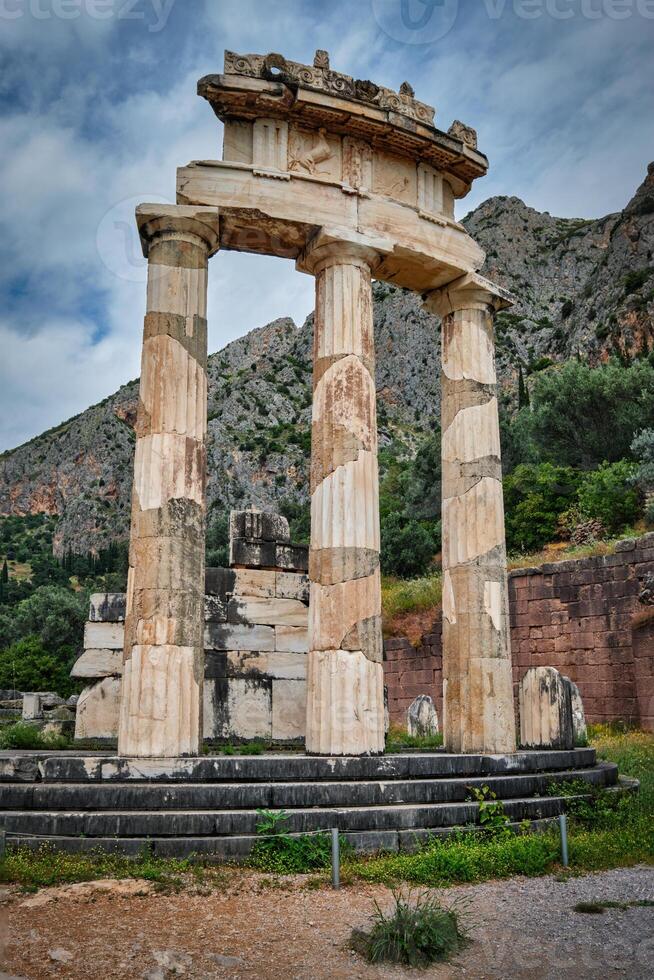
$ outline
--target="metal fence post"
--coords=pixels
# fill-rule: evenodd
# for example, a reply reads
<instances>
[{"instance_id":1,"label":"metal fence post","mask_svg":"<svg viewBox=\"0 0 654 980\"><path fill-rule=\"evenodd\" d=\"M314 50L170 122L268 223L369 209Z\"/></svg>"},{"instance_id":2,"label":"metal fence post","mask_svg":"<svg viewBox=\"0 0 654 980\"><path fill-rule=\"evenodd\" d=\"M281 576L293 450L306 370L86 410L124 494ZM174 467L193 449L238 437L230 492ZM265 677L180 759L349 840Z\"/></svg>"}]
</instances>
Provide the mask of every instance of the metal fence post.
<instances>
[{"instance_id":1,"label":"metal fence post","mask_svg":"<svg viewBox=\"0 0 654 980\"><path fill-rule=\"evenodd\" d=\"M340 889L340 853L339 830L333 827L331 832L332 838L332 877L333 889Z\"/></svg>"},{"instance_id":2,"label":"metal fence post","mask_svg":"<svg viewBox=\"0 0 654 980\"><path fill-rule=\"evenodd\" d=\"M567 829L567 817L565 813L559 814L559 823L561 843L561 856L562 864L565 868L569 866L568 842Z\"/></svg>"}]
</instances>

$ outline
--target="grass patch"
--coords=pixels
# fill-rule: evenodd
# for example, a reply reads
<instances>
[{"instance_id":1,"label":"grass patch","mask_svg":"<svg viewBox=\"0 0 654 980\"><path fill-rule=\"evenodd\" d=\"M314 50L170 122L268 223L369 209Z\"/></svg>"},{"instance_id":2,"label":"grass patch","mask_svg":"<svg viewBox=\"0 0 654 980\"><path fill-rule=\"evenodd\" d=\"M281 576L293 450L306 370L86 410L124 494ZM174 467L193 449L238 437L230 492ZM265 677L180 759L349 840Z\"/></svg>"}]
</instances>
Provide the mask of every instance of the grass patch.
<instances>
[{"instance_id":1,"label":"grass patch","mask_svg":"<svg viewBox=\"0 0 654 980\"><path fill-rule=\"evenodd\" d=\"M45 734L36 726L20 720L0 728L0 749L4 750L11 749L56 750L65 750L72 746L71 740L63 735Z\"/></svg>"},{"instance_id":2,"label":"grass patch","mask_svg":"<svg viewBox=\"0 0 654 980\"><path fill-rule=\"evenodd\" d=\"M391 726L388 733L386 740L385 752L389 754L406 752L409 749L429 751L439 748L443 745L443 736L441 732L430 736L410 736L406 730L398 726Z\"/></svg>"},{"instance_id":3,"label":"grass patch","mask_svg":"<svg viewBox=\"0 0 654 980\"><path fill-rule=\"evenodd\" d=\"M314 834L291 835L287 830L288 815L285 811L257 810L260 818L256 828L259 838L255 843L249 855L248 864L256 870L281 874L302 874L327 868L331 863L331 831ZM339 839L342 856L353 852L345 837L341 835Z\"/></svg>"},{"instance_id":4,"label":"grass patch","mask_svg":"<svg viewBox=\"0 0 654 980\"><path fill-rule=\"evenodd\" d=\"M393 895L395 904L389 914L384 913L379 904L375 902L375 910L371 917L371 927L369 931L354 930L352 934L352 946L372 963L389 962L424 968L432 963L446 961L467 942L455 910L443 908L434 897L419 894L413 902L396 891Z\"/></svg>"},{"instance_id":5,"label":"grass patch","mask_svg":"<svg viewBox=\"0 0 654 980\"><path fill-rule=\"evenodd\" d=\"M569 829L569 855L571 872L588 872L638 864L654 864L654 735L640 732L616 732L609 727L597 727L590 729L590 739L600 758L617 763L621 774L639 778L640 793L620 798L600 790L592 795L590 803L578 802L571 806ZM560 870L560 844L558 830L554 827L542 833L516 833L492 824L490 830L461 830L444 839L435 836L414 853L385 854L348 860L343 877L393 885L404 881L423 886L447 886L459 883L471 883L517 875L534 876ZM569 783L560 783L561 791L571 793L580 789ZM588 793L588 784L582 787Z\"/></svg>"},{"instance_id":6,"label":"grass patch","mask_svg":"<svg viewBox=\"0 0 654 980\"><path fill-rule=\"evenodd\" d=\"M34 891L40 888L105 878L142 878L159 884L163 887L180 887L183 873L202 874L202 869L187 860L154 858L146 849L136 858L104 853L100 849L86 854L69 854L57 851L50 844L44 844L36 850L21 847L7 852L0 860L0 882L20 884L26 891Z\"/></svg>"}]
</instances>

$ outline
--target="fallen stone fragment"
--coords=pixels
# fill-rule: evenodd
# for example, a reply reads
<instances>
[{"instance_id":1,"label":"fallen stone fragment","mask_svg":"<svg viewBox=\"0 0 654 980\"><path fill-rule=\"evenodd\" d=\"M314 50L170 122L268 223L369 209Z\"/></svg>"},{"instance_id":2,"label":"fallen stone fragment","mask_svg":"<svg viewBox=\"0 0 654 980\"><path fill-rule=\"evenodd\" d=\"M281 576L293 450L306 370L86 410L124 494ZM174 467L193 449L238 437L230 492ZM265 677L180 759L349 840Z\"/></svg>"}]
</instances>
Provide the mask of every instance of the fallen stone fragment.
<instances>
[{"instance_id":1,"label":"fallen stone fragment","mask_svg":"<svg viewBox=\"0 0 654 980\"><path fill-rule=\"evenodd\" d=\"M150 894L154 891L152 882L140 879L100 879L95 881L81 882L69 885L43 889L21 903L21 908L39 908L61 899L82 900L91 898L99 894L106 894L124 898Z\"/></svg>"},{"instance_id":2,"label":"fallen stone fragment","mask_svg":"<svg viewBox=\"0 0 654 980\"><path fill-rule=\"evenodd\" d=\"M427 695L419 695L412 703L409 707L407 713L407 728L409 736L418 737L428 737L438 734L438 718L436 710L431 697Z\"/></svg>"},{"instance_id":3,"label":"fallen stone fragment","mask_svg":"<svg viewBox=\"0 0 654 980\"><path fill-rule=\"evenodd\" d=\"M65 964L74 959L73 954L65 949L60 947L49 950L48 954L51 960Z\"/></svg>"},{"instance_id":4,"label":"fallen stone fragment","mask_svg":"<svg viewBox=\"0 0 654 980\"><path fill-rule=\"evenodd\" d=\"M232 967L245 966L245 961L240 957L213 953L208 954L208 958L219 966Z\"/></svg>"}]
</instances>

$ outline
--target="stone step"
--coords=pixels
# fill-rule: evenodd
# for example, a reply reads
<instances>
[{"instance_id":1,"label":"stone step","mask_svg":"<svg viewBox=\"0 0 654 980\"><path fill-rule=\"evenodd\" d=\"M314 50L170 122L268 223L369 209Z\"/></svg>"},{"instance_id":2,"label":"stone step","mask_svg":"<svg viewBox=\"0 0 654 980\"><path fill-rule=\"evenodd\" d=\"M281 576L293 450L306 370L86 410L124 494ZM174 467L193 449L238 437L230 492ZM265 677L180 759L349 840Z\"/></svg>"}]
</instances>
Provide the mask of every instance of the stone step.
<instances>
[{"instance_id":1,"label":"stone step","mask_svg":"<svg viewBox=\"0 0 654 980\"><path fill-rule=\"evenodd\" d=\"M589 748L558 751L522 751L507 755L456 755L438 751L432 753L412 752L371 757L312 757L297 753L250 756L226 755L160 760L119 758L111 755L83 755L79 753L34 753L0 752L0 782L26 781L63 782L257 782L393 780L399 779L468 777L526 772L545 772L592 767L596 761L595 749Z\"/></svg>"},{"instance_id":2,"label":"stone step","mask_svg":"<svg viewBox=\"0 0 654 980\"><path fill-rule=\"evenodd\" d=\"M376 781L364 781L241 783L8 783L0 784L0 820L4 810L33 810L36 815L43 810L119 810L126 811L219 810L268 808L279 809L313 807L385 806L397 804L425 804L467 801L472 791L486 786L501 799L539 795L546 795L549 786L565 780L582 780L601 786L614 784L617 779L617 765L603 762L594 767L558 772L475 777Z\"/></svg>"},{"instance_id":3,"label":"stone step","mask_svg":"<svg viewBox=\"0 0 654 980\"><path fill-rule=\"evenodd\" d=\"M256 810L213 811L209 810L170 810L166 811L93 811L75 812L45 811L6 811L1 815L7 834L32 834L51 837L72 837L83 835L87 838L122 837L204 837L255 836L260 817ZM299 809L288 812L286 826L291 833L302 833L336 827L343 832L398 831L470 825L478 823L479 805L470 801L423 805L401 804L391 806ZM504 812L513 821L540 819L558 815L565 800L559 797L513 798L504 802Z\"/></svg>"},{"instance_id":4,"label":"stone step","mask_svg":"<svg viewBox=\"0 0 654 980\"><path fill-rule=\"evenodd\" d=\"M44 846L56 844L58 850L76 854L103 851L107 853L117 853L136 858L147 852L157 857L176 858L197 858L204 861L237 861L246 858L257 838L252 835L239 836L122 838L118 837L93 838L83 837L52 837L41 835L22 836L18 834L9 838L9 847L18 847L36 850ZM444 839L462 828L452 827L424 829L347 832L341 834L355 850L362 853L415 851L430 839ZM552 825L553 817L530 821L530 830L543 830ZM524 822L511 822L507 825L512 831L517 832L523 830Z\"/></svg>"}]
</instances>

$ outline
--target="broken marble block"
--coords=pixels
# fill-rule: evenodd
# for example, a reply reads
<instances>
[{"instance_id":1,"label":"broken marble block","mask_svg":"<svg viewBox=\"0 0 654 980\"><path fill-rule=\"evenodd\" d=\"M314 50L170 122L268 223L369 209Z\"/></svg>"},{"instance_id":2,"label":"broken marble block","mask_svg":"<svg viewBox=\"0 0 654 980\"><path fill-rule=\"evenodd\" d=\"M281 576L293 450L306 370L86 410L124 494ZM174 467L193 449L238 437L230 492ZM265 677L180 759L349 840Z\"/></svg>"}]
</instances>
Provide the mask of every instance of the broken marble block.
<instances>
[{"instance_id":1,"label":"broken marble block","mask_svg":"<svg viewBox=\"0 0 654 980\"><path fill-rule=\"evenodd\" d=\"M122 650L124 643L124 623L120 622L97 622L89 621L85 624L84 635L84 649L103 649Z\"/></svg>"},{"instance_id":2,"label":"broken marble block","mask_svg":"<svg viewBox=\"0 0 654 980\"><path fill-rule=\"evenodd\" d=\"M274 513L250 510L242 511L232 510L230 514L230 539L239 538L250 540L286 543L290 542L290 533L288 521L285 517Z\"/></svg>"},{"instance_id":3,"label":"broken marble block","mask_svg":"<svg viewBox=\"0 0 654 980\"><path fill-rule=\"evenodd\" d=\"M90 600L89 620L92 622L124 622L125 618L126 604L126 597L124 593L98 593L91 595Z\"/></svg>"},{"instance_id":4,"label":"broken marble block","mask_svg":"<svg viewBox=\"0 0 654 980\"><path fill-rule=\"evenodd\" d=\"M428 737L438 734L438 718L435 706L431 697L427 695L420 695L412 702L407 711L407 730L409 735L415 737Z\"/></svg>"},{"instance_id":5,"label":"broken marble block","mask_svg":"<svg viewBox=\"0 0 654 980\"><path fill-rule=\"evenodd\" d=\"M27 721L43 719L44 715L40 693L24 693L22 701L22 719Z\"/></svg>"},{"instance_id":6,"label":"broken marble block","mask_svg":"<svg viewBox=\"0 0 654 980\"><path fill-rule=\"evenodd\" d=\"M107 676L123 674L123 655L122 650L114 649L87 649L77 659L71 671L71 678L101 678Z\"/></svg>"},{"instance_id":7,"label":"broken marble block","mask_svg":"<svg viewBox=\"0 0 654 980\"><path fill-rule=\"evenodd\" d=\"M578 686L568 678L564 676L564 680L569 684L570 688L572 719L575 745L583 745L587 743L588 735L583 703Z\"/></svg>"},{"instance_id":8,"label":"broken marble block","mask_svg":"<svg viewBox=\"0 0 654 980\"><path fill-rule=\"evenodd\" d=\"M75 723L75 739L116 739L118 731L121 677L109 676L94 684L84 688L78 699Z\"/></svg>"},{"instance_id":9,"label":"broken marble block","mask_svg":"<svg viewBox=\"0 0 654 980\"><path fill-rule=\"evenodd\" d=\"M571 682L552 667L532 667L526 672L519 685L520 743L522 748L535 749L573 749L575 742L572 709Z\"/></svg>"}]
</instances>

